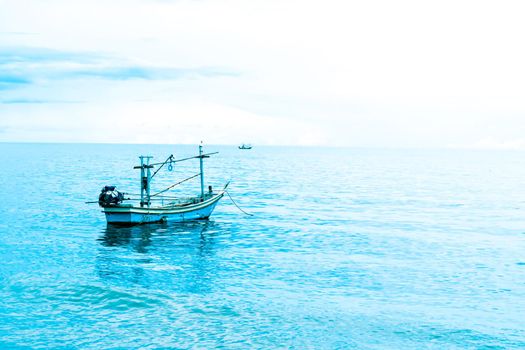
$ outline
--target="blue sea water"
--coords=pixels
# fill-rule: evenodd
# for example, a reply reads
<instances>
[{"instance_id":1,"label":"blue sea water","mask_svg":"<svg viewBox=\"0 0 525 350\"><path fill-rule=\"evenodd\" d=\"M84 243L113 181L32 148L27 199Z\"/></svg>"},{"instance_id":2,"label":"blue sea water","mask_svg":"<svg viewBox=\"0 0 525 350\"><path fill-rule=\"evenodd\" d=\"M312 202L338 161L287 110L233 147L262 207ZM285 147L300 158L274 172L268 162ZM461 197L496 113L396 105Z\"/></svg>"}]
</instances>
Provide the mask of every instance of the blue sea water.
<instances>
[{"instance_id":1,"label":"blue sea water","mask_svg":"<svg viewBox=\"0 0 525 350\"><path fill-rule=\"evenodd\" d=\"M207 146L206 150L221 152L206 162L206 181L218 188L231 178L230 193L240 206L254 216L244 215L225 197L207 222L156 224L123 228L107 226L99 207L83 203L97 198L101 187L110 183L127 192L138 192L137 155L152 154L159 162L172 153L178 158L194 154L197 147L155 145L8 144L0 144L0 261L0 349L184 349L188 348L401 349L525 349L525 153L517 152L405 150L257 147L248 152L225 146ZM199 170L196 161L178 164L172 173L162 169L154 186L159 189ZM181 185L178 193L198 193L198 181Z\"/></svg>"}]
</instances>

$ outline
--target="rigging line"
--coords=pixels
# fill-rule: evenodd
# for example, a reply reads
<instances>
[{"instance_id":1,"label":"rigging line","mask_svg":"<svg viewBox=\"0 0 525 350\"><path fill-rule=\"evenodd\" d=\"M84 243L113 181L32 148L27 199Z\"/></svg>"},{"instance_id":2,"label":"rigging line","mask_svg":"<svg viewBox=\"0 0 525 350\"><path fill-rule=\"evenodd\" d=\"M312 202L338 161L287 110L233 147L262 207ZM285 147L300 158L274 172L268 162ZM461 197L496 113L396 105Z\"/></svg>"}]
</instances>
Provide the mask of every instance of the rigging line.
<instances>
[{"instance_id":1,"label":"rigging line","mask_svg":"<svg viewBox=\"0 0 525 350\"><path fill-rule=\"evenodd\" d=\"M150 178L151 179L157 174L168 161L172 161L173 159L173 154L169 156L162 164L153 174Z\"/></svg>"},{"instance_id":2,"label":"rigging line","mask_svg":"<svg viewBox=\"0 0 525 350\"><path fill-rule=\"evenodd\" d=\"M193 156L180 159L173 159L172 158L171 163L175 163L192 159L200 158L202 157L206 158L211 155L217 154L220 152L210 152L212 153L208 153L201 155ZM154 166L158 165L163 164L162 162L160 163L154 163L150 164L150 166Z\"/></svg>"},{"instance_id":3,"label":"rigging line","mask_svg":"<svg viewBox=\"0 0 525 350\"><path fill-rule=\"evenodd\" d=\"M180 196L170 195L157 195L156 197L160 198L169 199L173 199L180 198Z\"/></svg>"},{"instance_id":4,"label":"rigging line","mask_svg":"<svg viewBox=\"0 0 525 350\"><path fill-rule=\"evenodd\" d=\"M181 197L156 197L154 198L150 198L150 201L159 201L163 200L167 201L172 200L176 200L180 198ZM136 198L126 198L122 200L126 200L137 201L141 199L140 197Z\"/></svg>"},{"instance_id":5,"label":"rigging line","mask_svg":"<svg viewBox=\"0 0 525 350\"><path fill-rule=\"evenodd\" d=\"M169 198L164 197L160 198L150 198L150 201L167 201L179 199L180 198L173 197ZM141 199L139 198L127 198L122 200L131 200L136 201Z\"/></svg>"},{"instance_id":6,"label":"rigging line","mask_svg":"<svg viewBox=\"0 0 525 350\"><path fill-rule=\"evenodd\" d=\"M200 173L199 173L180 181L170 186L165 189L154 194L148 197L150 197L150 198L158 195L165 192L174 187L184 182L196 177L200 175Z\"/></svg>"},{"instance_id":7,"label":"rigging line","mask_svg":"<svg viewBox=\"0 0 525 350\"><path fill-rule=\"evenodd\" d=\"M125 195L133 196L134 197L138 197L140 200L140 194L138 194L122 192ZM179 198L175 196L166 195L168 196L164 195L165 196L161 195L158 195L158 197L165 198Z\"/></svg>"},{"instance_id":8,"label":"rigging line","mask_svg":"<svg viewBox=\"0 0 525 350\"><path fill-rule=\"evenodd\" d=\"M237 205L237 204L233 199L232 197L227 190L224 190L224 191L228 196L234 205L243 213L249 216L254 216L254 214L249 213L245 211Z\"/></svg>"}]
</instances>

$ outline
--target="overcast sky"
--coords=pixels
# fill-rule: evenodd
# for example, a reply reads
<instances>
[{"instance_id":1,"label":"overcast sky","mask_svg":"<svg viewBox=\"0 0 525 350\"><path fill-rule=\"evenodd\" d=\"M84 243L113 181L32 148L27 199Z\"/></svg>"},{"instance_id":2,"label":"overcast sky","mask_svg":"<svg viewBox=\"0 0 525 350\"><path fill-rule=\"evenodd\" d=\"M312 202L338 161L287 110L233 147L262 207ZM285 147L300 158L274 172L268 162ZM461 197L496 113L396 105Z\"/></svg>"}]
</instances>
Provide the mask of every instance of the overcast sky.
<instances>
[{"instance_id":1,"label":"overcast sky","mask_svg":"<svg viewBox=\"0 0 525 350\"><path fill-rule=\"evenodd\" d=\"M250 142L254 144L401 147L525 148L525 3L521 1L443 1L219 0L0 0L0 141L155 143L184 143L235 144Z\"/></svg>"}]
</instances>

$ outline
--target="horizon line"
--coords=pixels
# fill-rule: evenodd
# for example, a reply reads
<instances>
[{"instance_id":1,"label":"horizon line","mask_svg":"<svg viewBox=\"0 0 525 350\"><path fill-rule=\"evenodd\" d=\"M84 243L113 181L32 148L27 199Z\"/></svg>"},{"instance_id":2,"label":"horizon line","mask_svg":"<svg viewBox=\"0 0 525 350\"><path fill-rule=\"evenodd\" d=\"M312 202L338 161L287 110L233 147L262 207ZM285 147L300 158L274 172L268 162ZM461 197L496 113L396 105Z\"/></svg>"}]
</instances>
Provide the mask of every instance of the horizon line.
<instances>
[{"instance_id":1,"label":"horizon line","mask_svg":"<svg viewBox=\"0 0 525 350\"><path fill-rule=\"evenodd\" d=\"M443 151L447 150L454 151L460 150L467 151L504 151L523 152L525 149L521 148L493 148L454 146L405 146L364 146L350 145L346 146L336 145L312 145L290 144L264 144L258 145L253 143L249 143L255 148L264 147L283 147L306 148L356 149L387 150L410 150ZM53 141L4 141L0 140L0 144L37 144L60 145L72 144L81 145L120 145L125 146L138 145L161 146L197 146L201 143L139 143L117 142L87 142ZM211 143L209 144L203 143L203 145L210 146L219 146L224 147L226 146L237 147L241 144L221 144Z\"/></svg>"}]
</instances>

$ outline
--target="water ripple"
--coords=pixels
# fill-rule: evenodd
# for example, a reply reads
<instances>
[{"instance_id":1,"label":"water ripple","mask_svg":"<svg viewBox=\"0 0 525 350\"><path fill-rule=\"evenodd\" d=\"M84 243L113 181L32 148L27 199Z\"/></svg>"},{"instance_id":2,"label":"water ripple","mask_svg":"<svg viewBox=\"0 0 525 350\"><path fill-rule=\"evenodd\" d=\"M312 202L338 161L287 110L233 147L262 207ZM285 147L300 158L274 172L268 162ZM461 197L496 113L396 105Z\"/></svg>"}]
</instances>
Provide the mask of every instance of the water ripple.
<instances>
[{"instance_id":1,"label":"water ripple","mask_svg":"<svg viewBox=\"0 0 525 350\"><path fill-rule=\"evenodd\" d=\"M287 348L372 349L420 348L437 349L525 349L525 329L523 322L525 287L525 244L523 207L525 159L518 153L304 149L263 147L240 153L236 148L216 147L222 152L208 163L207 179L216 187L233 177L229 193L254 217L243 216L229 201L222 201L210 221L179 224L158 224L123 228L107 226L99 208L82 203L95 197L103 184L115 184L122 188L136 188L136 175L129 167L139 153L151 153L159 158L172 153L184 156L194 150L184 146L142 145L0 145L0 161L14 165L0 173L4 196L0 204L0 251L3 261L0 270L0 347L8 349L80 348L85 349ZM173 180L159 179L159 188ZM178 170L191 171L191 163ZM194 190L195 183L180 190ZM18 161L31 158L31 163Z\"/></svg>"}]
</instances>

